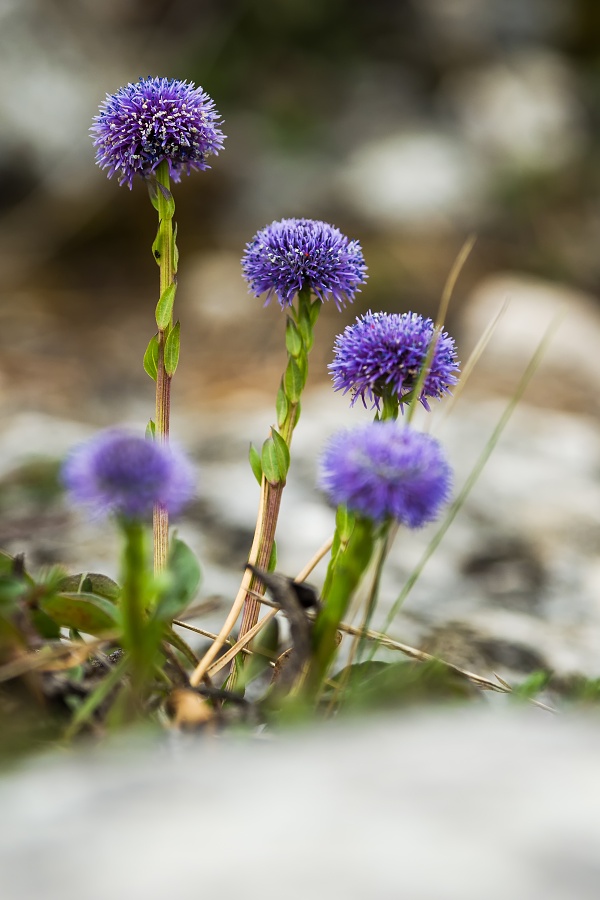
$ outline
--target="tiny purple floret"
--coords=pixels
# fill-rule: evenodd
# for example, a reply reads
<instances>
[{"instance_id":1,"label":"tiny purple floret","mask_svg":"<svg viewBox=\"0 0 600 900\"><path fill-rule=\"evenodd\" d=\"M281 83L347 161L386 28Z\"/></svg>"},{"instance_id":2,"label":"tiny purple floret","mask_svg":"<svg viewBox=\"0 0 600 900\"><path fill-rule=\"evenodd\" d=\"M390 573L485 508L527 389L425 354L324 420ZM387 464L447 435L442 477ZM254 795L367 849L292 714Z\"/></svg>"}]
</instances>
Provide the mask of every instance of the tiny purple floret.
<instances>
[{"instance_id":1,"label":"tiny purple floret","mask_svg":"<svg viewBox=\"0 0 600 900\"><path fill-rule=\"evenodd\" d=\"M62 475L63 481L72 499L76 504L86 506L99 517L114 514L130 520L140 520L151 516L154 505L159 504L165 507L169 513L176 514L194 495L195 478L191 464L183 453L172 445L148 440L122 429L110 429L102 432L73 450L63 466Z\"/></svg>"},{"instance_id":2,"label":"tiny purple floret","mask_svg":"<svg viewBox=\"0 0 600 900\"><path fill-rule=\"evenodd\" d=\"M339 309L352 300L366 279L366 266L359 241L351 241L337 228L322 221L292 218L275 221L258 232L247 245L242 261L242 271L252 293L258 297L266 294L266 303L275 293L282 308L291 306L296 295L302 289L309 289L323 302L332 296Z\"/></svg>"},{"instance_id":3,"label":"tiny purple floret","mask_svg":"<svg viewBox=\"0 0 600 900\"><path fill-rule=\"evenodd\" d=\"M320 462L319 485L334 506L343 505L353 511L378 523L393 519L411 528L418 528L436 519L442 506L449 498L452 480L452 472L439 441L429 435L401 426L395 421L388 420L381 422L372 422L351 430L345 430L334 434L327 445Z\"/></svg>"},{"instance_id":4,"label":"tiny purple floret","mask_svg":"<svg viewBox=\"0 0 600 900\"><path fill-rule=\"evenodd\" d=\"M126 85L103 101L90 129L96 149L96 162L102 169L108 169L108 178L117 175L120 185L127 184L131 190L136 174L147 179L164 160L168 162L170 176L174 182L179 182L183 173L208 169L207 157L222 150L224 135L218 126L223 123L209 95L192 83L169 78L147 77Z\"/></svg>"},{"instance_id":5,"label":"tiny purple floret","mask_svg":"<svg viewBox=\"0 0 600 900\"><path fill-rule=\"evenodd\" d=\"M386 394L395 397L402 403L403 397L414 389L421 370L425 363L432 340L436 335L436 342L429 370L424 380L419 399L425 408L429 409L427 398L441 398L458 380L459 363L457 359L455 342L447 332L436 330L432 320L411 312L400 314L373 313L369 311L337 336L334 347L335 353L334 361L328 366L332 374L334 389L353 393L352 405L359 396L365 406L369 403L379 410L381 397Z\"/></svg>"}]
</instances>

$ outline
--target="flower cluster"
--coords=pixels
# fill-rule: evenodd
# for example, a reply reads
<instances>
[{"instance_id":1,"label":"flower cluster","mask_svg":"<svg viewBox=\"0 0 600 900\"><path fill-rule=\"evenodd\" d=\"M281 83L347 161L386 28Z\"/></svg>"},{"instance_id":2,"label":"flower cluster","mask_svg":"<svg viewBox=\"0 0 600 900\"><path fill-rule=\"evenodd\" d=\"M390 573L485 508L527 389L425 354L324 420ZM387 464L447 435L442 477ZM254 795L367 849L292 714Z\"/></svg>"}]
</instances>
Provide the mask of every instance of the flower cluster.
<instances>
[{"instance_id":1,"label":"flower cluster","mask_svg":"<svg viewBox=\"0 0 600 900\"><path fill-rule=\"evenodd\" d=\"M378 523L393 519L412 528L418 528L435 519L450 493L452 473L439 442L431 436L399 425L392 421L368 423L357 428L336 433L330 440L321 459L319 484L334 505L342 505Z\"/></svg>"},{"instance_id":2,"label":"flower cluster","mask_svg":"<svg viewBox=\"0 0 600 900\"><path fill-rule=\"evenodd\" d=\"M352 404L360 396L365 406L368 402L378 409L381 397L386 394L396 397L400 403L415 388L420 371L426 362L429 349L435 337L436 344L418 400L429 410L427 398L439 398L458 382L456 375L459 368L454 340L445 332L436 331L432 320L415 313L389 314L368 312L336 337L334 361L328 366L333 376L334 389L353 392Z\"/></svg>"},{"instance_id":3,"label":"flower cluster","mask_svg":"<svg viewBox=\"0 0 600 900\"><path fill-rule=\"evenodd\" d=\"M350 241L336 227L321 221L306 219L284 219L274 222L258 232L247 245L242 261L243 274L254 296L267 295L267 303L275 293L282 308L291 306L297 293L304 288L310 289L322 302L332 296L338 308L351 301L366 279L366 266L359 241Z\"/></svg>"},{"instance_id":4,"label":"flower cluster","mask_svg":"<svg viewBox=\"0 0 600 900\"><path fill-rule=\"evenodd\" d=\"M142 519L150 515L155 504L160 504L174 515L192 498L194 491L194 473L186 457L170 444L162 444L145 439L120 429L108 429L76 448L67 459L63 468L63 480L75 503L88 506L98 515L116 514L127 519Z\"/></svg>"},{"instance_id":5,"label":"flower cluster","mask_svg":"<svg viewBox=\"0 0 600 900\"><path fill-rule=\"evenodd\" d=\"M209 168L206 161L209 155L219 153L225 137L219 127L222 121L209 95L192 83L166 78L140 78L139 82L130 83L111 95L107 95L91 128L96 148L96 161L101 168L107 168L109 177L117 174L120 185L127 184L131 188L136 174L147 177L166 159L171 177L177 183L183 173L190 174L192 169L203 170Z\"/></svg>"}]
</instances>

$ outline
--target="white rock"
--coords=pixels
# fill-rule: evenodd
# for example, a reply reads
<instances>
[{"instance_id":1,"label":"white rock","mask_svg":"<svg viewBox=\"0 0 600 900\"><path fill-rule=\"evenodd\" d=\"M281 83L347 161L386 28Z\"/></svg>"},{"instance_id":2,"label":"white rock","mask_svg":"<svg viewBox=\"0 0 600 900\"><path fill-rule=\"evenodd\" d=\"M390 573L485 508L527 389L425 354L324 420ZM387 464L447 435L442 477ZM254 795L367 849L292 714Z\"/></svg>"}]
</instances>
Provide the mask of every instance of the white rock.
<instances>
[{"instance_id":1,"label":"white rock","mask_svg":"<svg viewBox=\"0 0 600 900\"><path fill-rule=\"evenodd\" d=\"M566 62L557 54L545 50L533 51L529 49L514 53L500 61L467 70L450 78L445 89L446 95L450 97L468 140L484 154L491 164L501 169L550 172L578 159L586 143L583 113L572 74Z\"/></svg>"},{"instance_id":2,"label":"white rock","mask_svg":"<svg viewBox=\"0 0 600 900\"><path fill-rule=\"evenodd\" d=\"M446 223L448 218L465 217L470 219L478 207L481 190L481 176L477 159L457 140L448 134L429 130L393 134L387 138L366 143L356 149L340 172L337 183L340 202L348 203L359 213L377 224L389 225L406 224L426 226Z\"/></svg>"},{"instance_id":3,"label":"white rock","mask_svg":"<svg viewBox=\"0 0 600 900\"><path fill-rule=\"evenodd\" d=\"M193 900L201 896L329 900L404 897L417 900L506 900L507 895L532 900L597 900L600 815L595 790L600 742L599 722L570 717L556 718L530 707L518 713L480 709L412 715L299 732L269 742L206 741L175 745L172 752L134 742L111 752L86 752L39 761L0 780L0 859L3 900L104 900L110 897Z\"/></svg>"},{"instance_id":4,"label":"white rock","mask_svg":"<svg viewBox=\"0 0 600 900\"><path fill-rule=\"evenodd\" d=\"M464 363L482 334L506 305L505 310L495 327L490 341L477 366L474 381L483 373L490 388L495 391L514 386L549 328L555 328L551 341L547 346L540 366L528 391L527 398L544 397L546 405L569 409L586 407L592 412L600 394L600 313L597 299L564 285L533 278L519 273L499 273L481 282L466 301L461 313L461 353Z\"/></svg>"}]
</instances>

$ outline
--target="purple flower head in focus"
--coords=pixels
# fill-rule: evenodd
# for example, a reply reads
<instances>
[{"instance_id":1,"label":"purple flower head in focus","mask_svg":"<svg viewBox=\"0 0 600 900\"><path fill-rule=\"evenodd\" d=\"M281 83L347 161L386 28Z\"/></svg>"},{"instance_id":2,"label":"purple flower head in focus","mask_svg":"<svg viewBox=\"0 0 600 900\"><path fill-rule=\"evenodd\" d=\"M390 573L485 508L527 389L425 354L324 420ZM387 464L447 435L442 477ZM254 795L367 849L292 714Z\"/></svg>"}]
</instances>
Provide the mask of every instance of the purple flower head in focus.
<instances>
[{"instance_id":1,"label":"purple flower head in focus","mask_svg":"<svg viewBox=\"0 0 600 900\"><path fill-rule=\"evenodd\" d=\"M108 176L118 175L120 185L127 184L131 190L136 174L147 177L166 159L171 178L178 183L182 173L190 174L192 169L203 170L209 168L206 159L212 154L218 154L225 137L219 127L222 121L209 95L192 83L173 79L147 77L126 85L103 101L90 129L96 149L96 161L102 169L108 168Z\"/></svg>"},{"instance_id":2,"label":"purple flower head in focus","mask_svg":"<svg viewBox=\"0 0 600 900\"><path fill-rule=\"evenodd\" d=\"M275 293L282 308L291 306L297 293L304 288L309 289L323 302L332 296L339 309L351 301L366 279L366 266L359 241L350 241L336 227L321 221L306 219L284 219L272 223L259 231L247 245L242 261L243 275L255 297L267 294L267 303Z\"/></svg>"},{"instance_id":3,"label":"purple flower head in focus","mask_svg":"<svg viewBox=\"0 0 600 900\"><path fill-rule=\"evenodd\" d=\"M419 399L425 408L429 409L427 398L439 398L457 383L458 364L455 342L446 332L436 330L432 320L415 313L392 314L368 312L336 337L334 361L328 366L333 376L334 389L353 392L352 404L360 396L365 406L370 403L379 410L381 396L386 394L397 397L400 404L405 395L413 390L426 359L433 337L438 334L428 373L424 380Z\"/></svg>"},{"instance_id":4,"label":"purple flower head in focus","mask_svg":"<svg viewBox=\"0 0 600 900\"><path fill-rule=\"evenodd\" d=\"M372 422L357 428L336 433L330 440L321 459L319 485L333 505L345 505L351 510L378 523L393 519L412 528L418 528L436 519L443 504L448 500L452 481L452 472L440 444L435 438L389 421Z\"/></svg>"},{"instance_id":5,"label":"purple flower head in focus","mask_svg":"<svg viewBox=\"0 0 600 900\"><path fill-rule=\"evenodd\" d=\"M63 466L63 481L75 503L87 506L99 516L113 514L137 521L149 517L155 504L162 504L171 514L175 514L193 497L195 480L191 465L183 453L171 445L148 440L120 429L111 429L102 432L73 450Z\"/></svg>"}]
</instances>

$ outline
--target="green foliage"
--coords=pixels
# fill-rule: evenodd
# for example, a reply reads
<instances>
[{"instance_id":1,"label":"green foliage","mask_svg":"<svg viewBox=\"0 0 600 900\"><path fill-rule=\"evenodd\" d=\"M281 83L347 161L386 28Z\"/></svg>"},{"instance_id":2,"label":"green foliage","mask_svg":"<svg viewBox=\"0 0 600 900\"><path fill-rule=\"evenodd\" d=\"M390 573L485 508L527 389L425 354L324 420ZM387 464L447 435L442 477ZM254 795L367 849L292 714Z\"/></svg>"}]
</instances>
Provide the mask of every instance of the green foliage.
<instances>
[{"instance_id":1,"label":"green foliage","mask_svg":"<svg viewBox=\"0 0 600 900\"><path fill-rule=\"evenodd\" d=\"M199 587L201 576L201 570L196 556L187 545L177 537L173 537L170 547L167 570L160 577L158 592L158 599L153 618L163 622L170 622L173 618L177 618L196 596Z\"/></svg>"},{"instance_id":2,"label":"green foliage","mask_svg":"<svg viewBox=\"0 0 600 900\"><path fill-rule=\"evenodd\" d=\"M282 379L281 384L276 397L276 410L278 427L282 429L288 417L290 406L285 391L283 379Z\"/></svg>"},{"instance_id":3,"label":"green foliage","mask_svg":"<svg viewBox=\"0 0 600 900\"><path fill-rule=\"evenodd\" d=\"M284 377L284 387L287 398L291 404L297 403L300 399L305 385L306 375L302 370L298 360L290 356L286 369Z\"/></svg>"},{"instance_id":4,"label":"green foliage","mask_svg":"<svg viewBox=\"0 0 600 900\"><path fill-rule=\"evenodd\" d=\"M160 297L156 307L156 311L155 315L157 327L163 331L169 326L171 321L177 285L174 281L164 290Z\"/></svg>"},{"instance_id":5,"label":"green foliage","mask_svg":"<svg viewBox=\"0 0 600 900\"><path fill-rule=\"evenodd\" d=\"M412 705L436 704L469 700L480 696L478 690L465 678L441 662L435 660L425 663L410 661L387 662L377 660L355 664L336 673L332 689L341 707L349 711L366 711Z\"/></svg>"},{"instance_id":6,"label":"green foliage","mask_svg":"<svg viewBox=\"0 0 600 900\"><path fill-rule=\"evenodd\" d=\"M64 592L82 592L91 593L115 603L118 601L121 591L120 586L113 580L105 575L97 573L81 573L79 574L64 576L59 583L60 590Z\"/></svg>"},{"instance_id":7,"label":"green foliage","mask_svg":"<svg viewBox=\"0 0 600 900\"><path fill-rule=\"evenodd\" d=\"M171 377L174 375L178 365L180 350L180 323L178 320L169 331L166 338L164 352L164 364L167 375Z\"/></svg>"},{"instance_id":8,"label":"green foliage","mask_svg":"<svg viewBox=\"0 0 600 900\"><path fill-rule=\"evenodd\" d=\"M262 474L263 474L261 461L261 457L255 446L251 442L249 449L249 460L252 471L260 487L262 483Z\"/></svg>"},{"instance_id":9,"label":"green foliage","mask_svg":"<svg viewBox=\"0 0 600 900\"><path fill-rule=\"evenodd\" d=\"M100 636L106 632L115 631L119 624L119 612L114 603L96 594L83 592L64 592L41 599L39 607L57 626L73 629L79 632L96 636Z\"/></svg>"},{"instance_id":10,"label":"green foliage","mask_svg":"<svg viewBox=\"0 0 600 900\"><path fill-rule=\"evenodd\" d=\"M285 482L289 468L290 462L290 454L288 446L282 436L272 427L271 435L263 444L261 456L261 462L262 470L268 482L275 484Z\"/></svg>"},{"instance_id":11,"label":"green foliage","mask_svg":"<svg viewBox=\"0 0 600 900\"><path fill-rule=\"evenodd\" d=\"M144 355L143 362L144 369L151 379L152 378L155 382L157 378L158 354L158 333L151 338Z\"/></svg>"}]
</instances>

